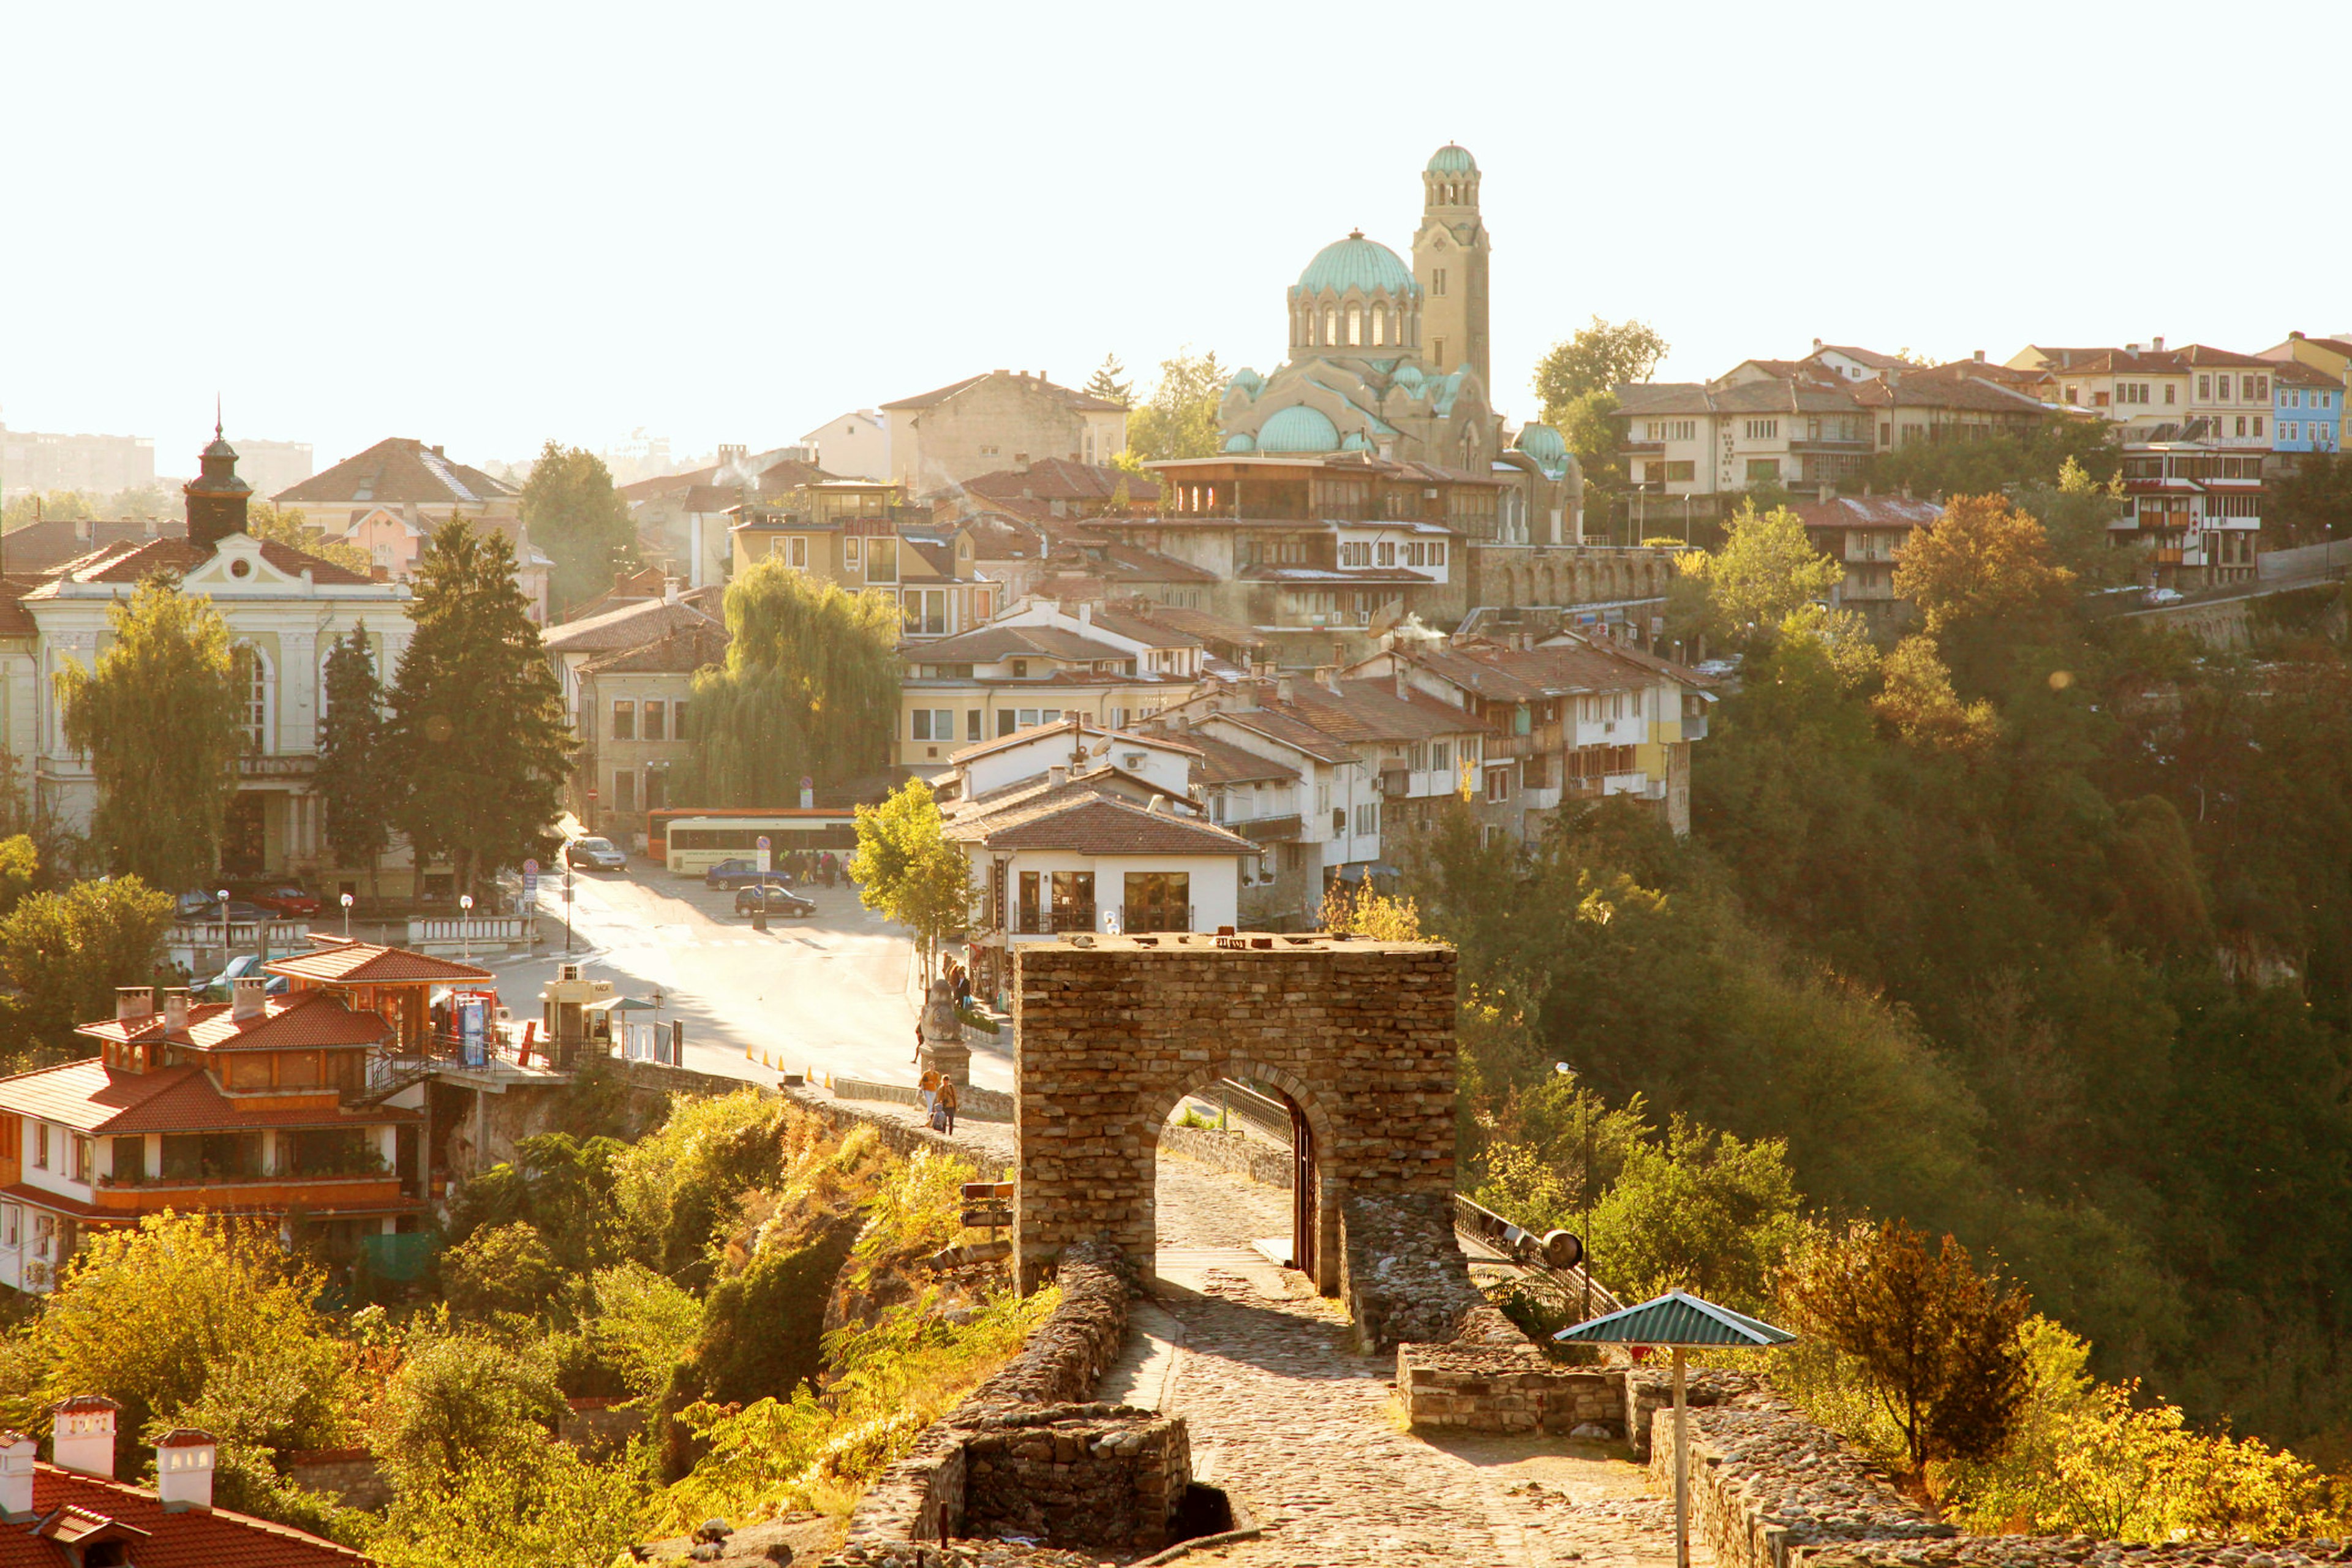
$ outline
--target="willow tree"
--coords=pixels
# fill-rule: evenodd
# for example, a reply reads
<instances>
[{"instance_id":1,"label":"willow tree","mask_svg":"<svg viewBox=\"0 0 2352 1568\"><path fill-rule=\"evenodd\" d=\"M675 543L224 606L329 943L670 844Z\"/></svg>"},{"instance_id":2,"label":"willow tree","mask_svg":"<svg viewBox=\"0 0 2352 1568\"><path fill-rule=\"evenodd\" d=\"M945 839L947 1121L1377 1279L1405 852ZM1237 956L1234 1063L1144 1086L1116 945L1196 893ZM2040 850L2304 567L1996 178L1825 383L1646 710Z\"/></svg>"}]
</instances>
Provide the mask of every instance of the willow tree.
<instances>
[{"instance_id":1,"label":"willow tree","mask_svg":"<svg viewBox=\"0 0 2352 1568\"><path fill-rule=\"evenodd\" d=\"M70 661L55 676L68 746L89 756L98 793L89 834L110 871L136 874L157 889L182 889L208 885L218 858L227 810L236 784L236 761L246 745L238 672L226 626L207 597L184 595L176 575L158 574L141 580L129 602L116 600L109 608L110 641L90 670Z\"/></svg>"},{"instance_id":2,"label":"willow tree","mask_svg":"<svg viewBox=\"0 0 2352 1568\"><path fill-rule=\"evenodd\" d=\"M770 559L736 576L724 599L730 642L724 664L698 672L693 684L697 755L689 787L702 805L772 806L797 805L800 778L809 775L822 787L886 766L898 704L898 610L888 596L874 593L853 595Z\"/></svg>"}]
</instances>

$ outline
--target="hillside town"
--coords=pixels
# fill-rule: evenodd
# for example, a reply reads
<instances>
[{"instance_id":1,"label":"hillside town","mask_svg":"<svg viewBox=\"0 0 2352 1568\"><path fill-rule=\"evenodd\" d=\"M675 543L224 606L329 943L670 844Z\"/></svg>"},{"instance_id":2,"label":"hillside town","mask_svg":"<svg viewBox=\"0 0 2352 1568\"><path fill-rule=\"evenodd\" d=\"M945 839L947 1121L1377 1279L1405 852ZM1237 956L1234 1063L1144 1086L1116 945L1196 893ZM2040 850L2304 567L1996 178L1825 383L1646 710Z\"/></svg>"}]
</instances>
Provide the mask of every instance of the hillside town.
<instances>
[{"instance_id":1,"label":"hillside town","mask_svg":"<svg viewBox=\"0 0 2352 1568\"><path fill-rule=\"evenodd\" d=\"M1626 320L1549 318L1529 397L1497 325L1559 310L1560 258L1497 248L1491 232L1549 200L1451 140L1378 176L1386 243L1307 181L1286 192L1329 238L1265 275L1247 248L1201 264L1243 274L1260 317L1237 363L1186 346L1150 373L1034 369L1061 342L1005 313L991 370L929 348L903 384L860 365L770 367L806 405L748 399L707 449L650 431L508 461L466 440L471 389L341 458L208 398L209 442L0 430L0 1565L751 1564L1444 1563L2292 1568L2352 1559L2352 1379L2338 1363L2352 1214L2352 470L2341 451L2352 332L2087 346L2063 310L1960 358L1792 336L1783 310L1743 307L1757 357L1674 381L1675 299Z\"/></svg>"}]
</instances>

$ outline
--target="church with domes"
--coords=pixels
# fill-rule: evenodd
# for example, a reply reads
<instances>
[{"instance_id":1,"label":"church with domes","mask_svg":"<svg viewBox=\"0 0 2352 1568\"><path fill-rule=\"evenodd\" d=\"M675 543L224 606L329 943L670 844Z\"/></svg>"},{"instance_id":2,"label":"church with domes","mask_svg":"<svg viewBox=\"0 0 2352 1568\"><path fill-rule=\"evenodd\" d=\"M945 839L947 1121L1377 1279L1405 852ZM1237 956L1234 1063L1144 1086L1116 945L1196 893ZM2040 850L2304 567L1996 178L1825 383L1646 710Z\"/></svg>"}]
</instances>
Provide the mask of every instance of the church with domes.
<instances>
[{"instance_id":1,"label":"church with domes","mask_svg":"<svg viewBox=\"0 0 2352 1568\"><path fill-rule=\"evenodd\" d=\"M1488 391L1488 240L1478 208L1479 170L1468 151L1450 143L1433 155L1423 172L1424 207L1410 265L1391 248L1357 231L1321 248L1287 290L1288 357L1270 376L1244 369L1231 381L1219 413L1225 452L1307 455L1354 451L1475 471L1497 457L1499 428Z\"/></svg>"}]
</instances>

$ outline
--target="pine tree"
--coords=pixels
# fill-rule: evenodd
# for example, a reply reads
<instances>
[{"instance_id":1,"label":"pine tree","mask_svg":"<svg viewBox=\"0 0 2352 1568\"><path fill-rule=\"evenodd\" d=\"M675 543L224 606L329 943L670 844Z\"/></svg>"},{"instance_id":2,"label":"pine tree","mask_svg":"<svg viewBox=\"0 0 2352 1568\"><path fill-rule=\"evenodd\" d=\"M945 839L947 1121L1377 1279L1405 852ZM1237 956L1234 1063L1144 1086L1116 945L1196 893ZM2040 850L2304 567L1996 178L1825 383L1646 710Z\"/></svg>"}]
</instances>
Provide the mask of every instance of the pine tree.
<instances>
[{"instance_id":1,"label":"pine tree","mask_svg":"<svg viewBox=\"0 0 2352 1568\"><path fill-rule=\"evenodd\" d=\"M390 697L391 716L382 741L395 781L392 821L411 839L420 872L428 858L451 861L459 889L470 889L499 870L553 847L548 826L556 816L573 745L559 688L515 578L513 548L500 533L478 534L468 521L455 518L436 529L413 576L415 633L402 656Z\"/></svg>"},{"instance_id":2,"label":"pine tree","mask_svg":"<svg viewBox=\"0 0 2352 1568\"><path fill-rule=\"evenodd\" d=\"M316 786L326 805L325 836L341 866L367 866L371 897L376 892L379 857L389 844L393 795L384 736L384 692L363 622L345 639L336 641L325 664L324 679L327 710L320 726Z\"/></svg>"},{"instance_id":3,"label":"pine tree","mask_svg":"<svg viewBox=\"0 0 2352 1568\"><path fill-rule=\"evenodd\" d=\"M611 587L615 571L632 569L638 563L636 530L626 502L616 494L610 473L600 458L581 448L562 447L549 440L521 489L520 517L533 542L545 549L554 563L551 589L559 609L568 608Z\"/></svg>"},{"instance_id":4,"label":"pine tree","mask_svg":"<svg viewBox=\"0 0 2352 1568\"><path fill-rule=\"evenodd\" d=\"M898 699L898 612L886 595L848 593L767 559L737 576L726 592L725 613L730 637L725 665L699 672L694 686L697 751L688 789L698 805L755 806L797 805L799 777L812 775L822 787L887 764L887 738L895 732Z\"/></svg>"},{"instance_id":5,"label":"pine tree","mask_svg":"<svg viewBox=\"0 0 2352 1568\"><path fill-rule=\"evenodd\" d=\"M1134 402L1134 389L1132 381L1125 379L1124 366L1116 354L1107 354L1105 361L1097 370L1083 389L1087 395L1131 407Z\"/></svg>"},{"instance_id":6,"label":"pine tree","mask_svg":"<svg viewBox=\"0 0 2352 1568\"><path fill-rule=\"evenodd\" d=\"M247 745L238 683L248 667L231 651L227 628L207 597L184 595L176 576L159 573L141 581L129 602L116 601L109 609L111 641L90 672L69 663L55 678L68 746L88 754L99 794L89 832L109 869L135 874L159 889L206 887L216 865L227 811L236 785L236 763Z\"/></svg>"}]
</instances>

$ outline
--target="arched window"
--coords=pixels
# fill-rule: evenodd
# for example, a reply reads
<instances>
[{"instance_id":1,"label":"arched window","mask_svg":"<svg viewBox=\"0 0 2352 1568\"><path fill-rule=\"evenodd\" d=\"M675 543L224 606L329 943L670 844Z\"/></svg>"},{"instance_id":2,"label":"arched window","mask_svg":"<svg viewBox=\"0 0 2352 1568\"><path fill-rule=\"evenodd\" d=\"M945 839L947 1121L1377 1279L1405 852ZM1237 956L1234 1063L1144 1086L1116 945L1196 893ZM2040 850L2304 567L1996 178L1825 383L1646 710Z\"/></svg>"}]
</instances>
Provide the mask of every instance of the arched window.
<instances>
[{"instance_id":1,"label":"arched window","mask_svg":"<svg viewBox=\"0 0 2352 1568\"><path fill-rule=\"evenodd\" d=\"M1350 305L1348 310L1348 332L1347 342L1349 346L1361 346L1363 340L1363 312L1361 305Z\"/></svg>"},{"instance_id":2,"label":"arched window","mask_svg":"<svg viewBox=\"0 0 2352 1568\"><path fill-rule=\"evenodd\" d=\"M238 644L232 669L241 699L240 722L247 740L249 752L265 755L272 750L273 684L267 657L252 644Z\"/></svg>"},{"instance_id":3,"label":"arched window","mask_svg":"<svg viewBox=\"0 0 2352 1568\"><path fill-rule=\"evenodd\" d=\"M1339 325L1339 314L1336 307L1327 307L1324 312L1323 343L1327 345L1336 345L1338 342Z\"/></svg>"},{"instance_id":4,"label":"arched window","mask_svg":"<svg viewBox=\"0 0 2352 1568\"><path fill-rule=\"evenodd\" d=\"M1371 311L1371 343L1375 346L1383 346L1387 340L1386 331L1387 311L1383 307L1376 305Z\"/></svg>"}]
</instances>

